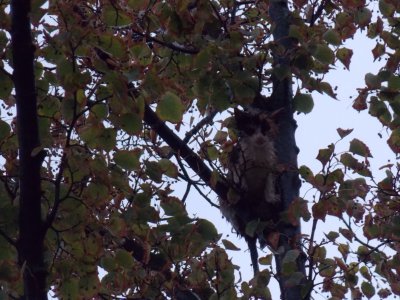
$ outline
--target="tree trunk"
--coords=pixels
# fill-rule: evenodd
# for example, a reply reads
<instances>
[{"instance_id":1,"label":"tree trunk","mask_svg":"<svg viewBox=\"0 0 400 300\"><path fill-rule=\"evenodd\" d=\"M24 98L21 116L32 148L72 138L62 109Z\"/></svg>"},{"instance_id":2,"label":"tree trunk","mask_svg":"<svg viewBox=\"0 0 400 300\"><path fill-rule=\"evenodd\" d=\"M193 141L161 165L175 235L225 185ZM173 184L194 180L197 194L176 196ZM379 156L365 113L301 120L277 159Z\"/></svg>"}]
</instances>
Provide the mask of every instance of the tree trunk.
<instances>
[{"instance_id":1,"label":"tree trunk","mask_svg":"<svg viewBox=\"0 0 400 300\"><path fill-rule=\"evenodd\" d=\"M19 146L19 222L18 261L23 272L24 294L23 299L47 299L46 278L47 274L43 256L43 241L45 232L41 216L41 185L40 170L44 155L44 151L38 151L40 145L38 127L34 69L34 46L32 42L29 14L30 10L30 0L13 0L11 3L12 25L11 33L12 39L13 73L13 78L16 94L17 118L17 130Z\"/></svg>"},{"instance_id":2,"label":"tree trunk","mask_svg":"<svg viewBox=\"0 0 400 300\"><path fill-rule=\"evenodd\" d=\"M280 177L281 198L284 203L284 209L287 210L292 201L299 196L300 181L298 176L297 167L297 158L298 150L295 139L295 130L297 126L293 116L292 100L293 96L292 89L292 81L290 69L290 59L289 54L294 45L293 41L288 37L290 22L290 12L288 8L287 0L270 0L269 9L269 13L273 26L273 35L275 43L284 51L280 51L274 55L274 68L280 68L287 71L287 77L282 80L273 77L273 91L271 99L271 105L274 110L281 110L279 122L279 133L275 145L279 163L284 170ZM276 263L281 291L281 299L286 300L295 300L304 299L302 294L306 294L304 285L305 279L305 269L304 264L305 260L300 247L300 226L294 226L290 224L284 224L280 230L279 252L276 256ZM284 259L289 250L298 250L299 254L295 271L298 275L302 274L303 278L300 284L293 286L293 277L289 274L282 274Z\"/></svg>"}]
</instances>

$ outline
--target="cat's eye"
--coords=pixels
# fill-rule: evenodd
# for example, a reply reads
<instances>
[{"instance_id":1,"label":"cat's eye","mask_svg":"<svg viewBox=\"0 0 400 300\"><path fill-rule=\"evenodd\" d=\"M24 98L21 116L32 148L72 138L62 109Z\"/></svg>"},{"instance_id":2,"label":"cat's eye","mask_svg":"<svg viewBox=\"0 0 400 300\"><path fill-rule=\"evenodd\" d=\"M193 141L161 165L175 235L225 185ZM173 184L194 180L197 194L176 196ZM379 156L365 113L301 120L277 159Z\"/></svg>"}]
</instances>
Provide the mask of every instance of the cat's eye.
<instances>
[{"instance_id":1,"label":"cat's eye","mask_svg":"<svg viewBox=\"0 0 400 300\"><path fill-rule=\"evenodd\" d=\"M245 126L244 131L247 135L253 135L255 132L255 128L251 127L246 127Z\"/></svg>"}]
</instances>

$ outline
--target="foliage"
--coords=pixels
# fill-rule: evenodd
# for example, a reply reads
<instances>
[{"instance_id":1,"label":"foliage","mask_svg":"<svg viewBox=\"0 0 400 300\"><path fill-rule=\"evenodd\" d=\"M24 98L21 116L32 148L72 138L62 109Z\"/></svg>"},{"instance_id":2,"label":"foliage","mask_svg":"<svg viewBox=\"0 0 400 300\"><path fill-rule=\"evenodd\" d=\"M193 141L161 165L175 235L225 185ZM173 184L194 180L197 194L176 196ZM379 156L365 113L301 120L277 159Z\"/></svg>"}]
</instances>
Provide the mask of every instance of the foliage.
<instances>
[{"instance_id":1,"label":"foliage","mask_svg":"<svg viewBox=\"0 0 400 300\"><path fill-rule=\"evenodd\" d=\"M207 0L143 1L51 1L32 1L31 21L35 48L35 68L41 148L47 152L41 171L43 221L48 225L45 240L45 258L48 269L48 285L54 295L62 299L123 297L150 299L173 298L186 291L194 292L202 299L271 299L267 285L276 272L271 266L271 255L259 260L268 267L250 281L237 283L237 266L232 264L225 250L238 250L231 241L221 240L214 224L204 219L189 216L185 208L186 192L181 200L174 193L176 182L184 182L204 193L202 187L213 187L223 174L229 152L237 137L228 116L234 106L250 104L260 93L267 94L272 87L271 76L282 79L292 75L297 83L294 105L298 112L309 113L313 107L312 91L336 97L335 90L323 77L336 66L351 68L352 49L347 49L344 42L358 32L377 41L372 56L383 64L378 74L368 73L353 106L357 111L366 110L391 133L387 143L396 156L400 151L400 76L400 3L396 0L365 1L316 1L294 0L289 3L291 12L289 38L296 45L289 54L271 37L272 27L268 10L269 1L211 1ZM400 233L399 198L400 164L392 163L381 167L386 176L380 181L369 165L373 155L366 144L354 136L347 152L337 153L335 143L320 151L317 158L323 167L316 173L306 166L298 168L302 179L313 187L318 195L315 199L296 199L284 216L289 223L298 224L300 218L313 224L313 235L304 237L302 250L306 253L307 285L302 286L305 297L318 285L334 299L346 299L349 291L355 299L400 295L399 245ZM0 193L0 293L18 298L23 290L17 255L19 194L18 175L19 163L11 53L9 3L0 0L0 97L2 105L0 128L0 154L2 159ZM182 157L145 122L145 111L149 108L181 136L189 126L193 126L184 139L214 172L210 182L204 182L192 174ZM294 250L286 254L282 276L290 277L292 284L297 285L304 279L293 267L301 252ZM330 216L340 219L342 226L338 232L326 232L324 240L317 240L314 234L316 226ZM274 58L284 56L290 60L290 70L275 63ZM209 125L217 112L226 112L219 120L218 127ZM341 143L351 131L338 128ZM107 274L99 279L99 267ZM328 248L338 250L332 256ZM376 11L370 9L377 2Z\"/></svg>"}]
</instances>

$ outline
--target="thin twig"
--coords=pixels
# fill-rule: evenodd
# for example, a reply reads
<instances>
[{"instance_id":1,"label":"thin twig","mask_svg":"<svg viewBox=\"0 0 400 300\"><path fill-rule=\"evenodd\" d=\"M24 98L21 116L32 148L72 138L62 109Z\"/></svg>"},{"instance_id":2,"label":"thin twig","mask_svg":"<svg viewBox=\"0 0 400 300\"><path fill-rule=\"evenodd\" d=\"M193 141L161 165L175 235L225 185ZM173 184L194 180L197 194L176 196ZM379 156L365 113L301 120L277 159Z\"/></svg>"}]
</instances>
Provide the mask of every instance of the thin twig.
<instances>
[{"instance_id":1,"label":"thin twig","mask_svg":"<svg viewBox=\"0 0 400 300\"><path fill-rule=\"evenodd\" d=\"M0 228L0 236L1 236L10 244L16 248L17 248L17 243L2 230Z\"/></svg>"},{"instance_id":2,"label":"thin twig","mask_svg":"<svg viewBox=\"0 0 400 300\"><path fill-rule=\"evenodd\" d=\"M194 186L194 187L198 192L210 205L219 209L219 206L214 203L210 198L206 196L202 190L201 192L201 190L196 182L192 180L188 174L186 169L181 160L179 156L176 155L176 158L178 163L184 174L184 180L188 182L190 184Z\"/></svg>"},{"instance_id":3,"label":"thin twig","mask_svg":"<svg viewBox=\"0 0 400 300\"><path fill-rule=\"evenodd\" d=\"M312 14L310 22L310 27L312 27L317 19L322 15L323 9L324 9L326 4L326 0L322 0L322 1L318 7L316 12Z\"/></svg>"},{"instance_id":4,"label":"thin twig","mask_svg":"<svg viewBox=\"0 0 400 300\"><path fill-rule=\"evenodd\" d=\"M166 47L172 50L177 51L182 53L191 54L197 54L199 51L199 49L193 48L186 48L180 45L175 44L166 42L158 39L147 34L144 34L132 28L131 27L132 32L144 38L149 41L153 42Z\"/></svg>"}]
</instances>

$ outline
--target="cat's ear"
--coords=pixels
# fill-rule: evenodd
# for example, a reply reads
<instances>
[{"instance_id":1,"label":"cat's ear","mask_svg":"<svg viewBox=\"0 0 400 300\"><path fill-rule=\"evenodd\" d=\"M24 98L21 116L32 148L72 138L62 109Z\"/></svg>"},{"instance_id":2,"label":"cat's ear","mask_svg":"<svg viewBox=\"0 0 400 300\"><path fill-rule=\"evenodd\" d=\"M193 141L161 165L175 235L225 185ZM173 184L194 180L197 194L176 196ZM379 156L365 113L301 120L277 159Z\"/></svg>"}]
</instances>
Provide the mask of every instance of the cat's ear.
<instances>
[{"instance_id":1,"label":"cat's ear","mask_svg":"<svg viewBox=\"0 0 400 300\"><path fill-rule=\"evenodd\" d=\"M239 108L234 108L234 112L235 118L237 124L243 124L248 121L249 117L249 115L245 112L241 110L237 109Z\"/></svg>"}]
</instances>

